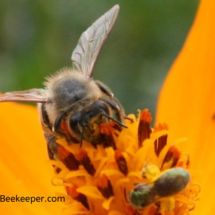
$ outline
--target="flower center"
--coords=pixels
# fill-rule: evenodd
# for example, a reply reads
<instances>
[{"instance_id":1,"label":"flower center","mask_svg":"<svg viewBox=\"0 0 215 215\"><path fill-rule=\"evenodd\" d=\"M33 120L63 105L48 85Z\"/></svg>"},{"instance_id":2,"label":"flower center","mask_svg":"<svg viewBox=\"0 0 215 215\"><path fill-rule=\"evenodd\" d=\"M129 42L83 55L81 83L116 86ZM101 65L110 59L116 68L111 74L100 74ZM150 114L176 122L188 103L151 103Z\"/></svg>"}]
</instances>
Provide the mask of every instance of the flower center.
<instances>
[{"instance_id":1,"label":"flower center","mask_svg":"<svg viewBox=\"0 0 215 215\"><path fill-rule=\"evenodd\" d=\"M189 155L180 151L176 145L168 142L168 128L166 124L160 124L153 129L150 126L151 116L147 109L139 113L139 117L129 116L133 120L126 120L126 124L128 128L122 130L118 128L117 124L113 122L101 125L100 131L104 136L105 143L100 145L94 146L84 141L81 149L78 144L69 144L63 139L56 140L56 158L51 162L55 168L55 178L61 181L60 185L64 186L68 195L67 201L68 209L67 207L68 214L80 214L82 213L103 215L114 214L125 214L129 215L142 214L142 215L149 214L155 215L162 214L188 214L194 207L194 203L200 190L198 185L192 181L192 176L189 171Z\"/></svg>"}]
</instances>

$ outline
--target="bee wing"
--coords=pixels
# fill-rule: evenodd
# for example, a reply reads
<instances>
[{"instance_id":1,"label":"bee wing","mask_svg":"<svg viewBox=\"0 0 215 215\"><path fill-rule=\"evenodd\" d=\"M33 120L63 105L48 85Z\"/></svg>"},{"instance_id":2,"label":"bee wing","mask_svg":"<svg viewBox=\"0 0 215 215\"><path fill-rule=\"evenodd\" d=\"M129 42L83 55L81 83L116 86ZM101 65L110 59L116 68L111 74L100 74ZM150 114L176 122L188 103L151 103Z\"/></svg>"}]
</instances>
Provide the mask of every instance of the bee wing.
<instances>
[{"instance_id":1,"label":"bee wing","mask_svg":"<svg viewBox=\"0 0 215 215\"><path fill-rule=\"evenodd\" d=\"M12 101L23 102L29 102L42 103L46 103L48 99L48 98L45 94L45 90L41 89L29 89L31 90L21 91L7 92L7 93L0 95L0 102L8 102Z\"/></svg>"},{"instance_id":2,"label":"bee wing","mask_svg":"<svg viewBox=\"0 0 215 215\"><path fill-rule=\"evenodd\" d=\"M87 78L91 78L93 76L93 72L95 64L101 49L109 34L115 22L118 15L119 9L119 7L120 6L116 5L98 19L84 32L82 34L79 40L77 45L72 54L71 59L73 63L73 66L79 71L84 73Z\"/></svg>"}]
</instances>

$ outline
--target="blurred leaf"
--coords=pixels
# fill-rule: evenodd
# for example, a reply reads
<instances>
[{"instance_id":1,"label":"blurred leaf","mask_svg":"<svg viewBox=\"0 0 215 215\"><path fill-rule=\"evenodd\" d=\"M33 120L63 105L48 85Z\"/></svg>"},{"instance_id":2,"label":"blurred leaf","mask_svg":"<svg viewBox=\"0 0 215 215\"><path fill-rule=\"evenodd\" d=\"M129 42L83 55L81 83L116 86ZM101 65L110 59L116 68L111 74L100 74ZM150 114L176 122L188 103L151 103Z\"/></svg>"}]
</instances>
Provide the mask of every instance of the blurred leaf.
<instances>
[{"instance_id":1,"label":"blurred leaf","mask_svg":"<svg viewBox=\"0 0 215 215\"><path fill-rule=\"evenodd\" d=\"M113 91L125 108L127 113L134 112L138 109L149 108L154 115L158 93L166 74L181 48L194 18L198 3L198 0L167 0L163 1L157 0L129 1L116 0L105 1L55 0L51 1L33 0L35 1L19 0L2 0L0 3L0 91L24 90L28 88L41 87L45 77L49 75L63 67L71 66L70 57L82 32L88 28L94 21L114 5L118 3L121 8L117 22L106 44L103 49L95 70L95 79L99 79L108 85Z\"/></svg>"}]
</instances>

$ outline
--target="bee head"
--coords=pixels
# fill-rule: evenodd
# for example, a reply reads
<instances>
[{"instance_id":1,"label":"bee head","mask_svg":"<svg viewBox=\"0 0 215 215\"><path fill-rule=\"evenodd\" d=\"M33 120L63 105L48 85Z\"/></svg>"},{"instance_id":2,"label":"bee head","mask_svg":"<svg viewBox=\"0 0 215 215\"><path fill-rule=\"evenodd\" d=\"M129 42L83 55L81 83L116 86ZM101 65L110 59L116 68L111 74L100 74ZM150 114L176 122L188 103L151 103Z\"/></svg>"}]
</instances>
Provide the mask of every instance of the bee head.
<instances>
[{"instance_id":1,"label":"bee head","mask_svg":"<svg viewBox=\"0 0 215 215\"><path fill-rule=\"evenodd\" d=\"M57 117L54 124L53 129L53 131L57 132L60 131L61 125L62 120L66 117L68 123L67 124L71 131L75 132L80 138L78 141L80 142L80 146L82 146L82 140L84 139L93 144L97 144L101 141L100 126L101 124L106 123L110 120L114 121L121 126L125 127L125 125L120 122L112 117L112 113L111 109L107 103L103 101L99 100L98 100L87 106L81 110L71 114L71 115L64 113L66 112L61 112ZM92 141L96 142L97 143L92 143Z\"/></svg>"},{"instance_id":2,"label":"bee head","mask_svg":"<svg viewBox=\"0 0 215 215\"><path fill-rule=\"evenodd\" d=\"M97 101L88 106L82 110L75 113L71 115L69 122L71 129L76 129L81 126L82 127L88 126L89 125L96 119L100 118L103 114L108 115L109 113L108 107L102 102L101 101Z\"/></svg>"}]
</instances>

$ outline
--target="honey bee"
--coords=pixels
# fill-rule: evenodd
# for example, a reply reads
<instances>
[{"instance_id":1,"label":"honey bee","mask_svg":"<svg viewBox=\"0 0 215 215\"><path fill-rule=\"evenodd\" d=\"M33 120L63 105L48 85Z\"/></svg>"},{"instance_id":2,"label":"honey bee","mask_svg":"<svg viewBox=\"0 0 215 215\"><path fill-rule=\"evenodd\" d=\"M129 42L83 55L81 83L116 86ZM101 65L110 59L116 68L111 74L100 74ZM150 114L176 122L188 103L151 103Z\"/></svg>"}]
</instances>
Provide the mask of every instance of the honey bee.
<instances>
[{"instance_id":1,"label":"honey bee","mask_svg":"<svg viewBox=\"0 0 215 215\"><path fill-rule=\"evenodd\" d=\"M139 183L135 185L134 189L129 192L128 198L128 202L137 210L141 210L153 203L158 203L160 199L168 197L170 197L179 193L184 190L190 181L190 175L188 171L182 168L179 168L175 167L177 168L172 168L160 174L158 178L153 182L149 183ZM173 206L171 205L172 210L174 208L174 204Z\"/></svg>"},{"instance_id":2,"label":"honey bee","mask_svg":"<svg viewBox=\"0 0 215 215\"><path fill-rule=\"evenodd\" d=\"M73 52L71 58L73 65L73 69L65 68L48 78L45 84L45 89L31 89L24 91L7 92L7 93L0 95L0 102L9 102L13 101L22 102L33 102L38 103L38 107L42 126L47 143L50 158L53 158L56 151L56 144L53 144L57 138L61 137L65 138L68 143L78 143L82 146L82 141L85 140L92 144L95 147L104 141L104 136L100 132L100 124L107 123L111 120L116 122L120 128L126 127L124 123L125 112L122 106L107 86L101 82L93 79L93 73L96 62L102 47L113 27L117 18L120 6L116 5L93 23L81 36L76 47Z\"/></svg>"}]
</instances>

